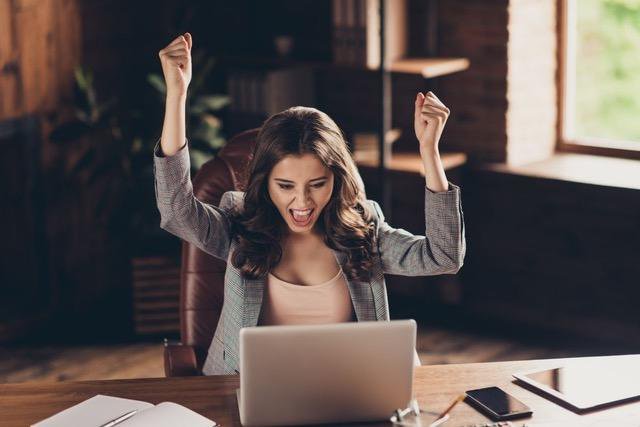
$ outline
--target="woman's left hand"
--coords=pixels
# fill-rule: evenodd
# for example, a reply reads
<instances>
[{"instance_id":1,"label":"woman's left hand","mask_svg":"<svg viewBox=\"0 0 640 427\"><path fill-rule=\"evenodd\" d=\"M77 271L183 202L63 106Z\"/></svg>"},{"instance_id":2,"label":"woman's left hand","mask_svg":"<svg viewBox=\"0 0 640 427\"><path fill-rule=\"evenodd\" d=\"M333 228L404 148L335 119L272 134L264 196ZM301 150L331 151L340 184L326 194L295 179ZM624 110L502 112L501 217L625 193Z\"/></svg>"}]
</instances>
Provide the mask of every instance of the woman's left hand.
<instances>
[{"instance_id":1,"label":"woman's left hand","mask_svg":"<svg viewBox=\"0 0 640 427\"><path fill-rule=\"evenodd\" d=\"M416 136L419 142L421 153L438 152L438 144L445 125L451 111L431 92L427 92L426 97L423 93L418 93L415 102L414 127Z\"/></svg>"}]
</instances>

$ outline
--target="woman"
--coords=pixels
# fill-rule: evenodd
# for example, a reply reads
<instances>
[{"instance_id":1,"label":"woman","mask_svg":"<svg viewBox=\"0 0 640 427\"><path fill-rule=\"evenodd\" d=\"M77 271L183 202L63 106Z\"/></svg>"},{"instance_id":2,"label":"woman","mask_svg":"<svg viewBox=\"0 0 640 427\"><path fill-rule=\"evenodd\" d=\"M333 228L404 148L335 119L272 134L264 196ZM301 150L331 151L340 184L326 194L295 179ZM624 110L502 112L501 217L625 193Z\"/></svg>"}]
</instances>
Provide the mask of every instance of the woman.
<instances>
[{"instance_id":1,"label":"woman","mask_svg":"<svg viewBox=\"0 0 640 427\"><path fill-rule=\"evenodd\" d=\"M417 236L387 225L378 203L366 199L362 182L339 128L327 115L313 108L294 107L270 117L261 127L250 166L246 193L226 192L218 207L201 202L194 197L189 173L190 167L185 132L185 103L191 75L191 34L184 33L159 52L167 89L165 116L161 139L154 156L157 204L161 215L161 227L216 257L227 261L223 310L202 372L209 375L238 373L238 342L240 327L273 324L322 323L389 319L384 273L415 276L457 272L462 265L465 252L464 228L459 187L447 182L437 144L450 111L431 93L416 96L414 124L426 173L425 204L426 236Z\"/></svg>"}]
</instances>

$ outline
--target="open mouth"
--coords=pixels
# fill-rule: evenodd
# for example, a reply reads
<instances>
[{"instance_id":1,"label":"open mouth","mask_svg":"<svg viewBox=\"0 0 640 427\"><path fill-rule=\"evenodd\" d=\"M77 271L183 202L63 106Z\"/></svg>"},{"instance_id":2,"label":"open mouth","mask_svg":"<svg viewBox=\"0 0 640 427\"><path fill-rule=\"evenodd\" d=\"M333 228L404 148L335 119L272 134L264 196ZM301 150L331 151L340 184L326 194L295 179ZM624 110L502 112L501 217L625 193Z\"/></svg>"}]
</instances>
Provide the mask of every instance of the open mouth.
<instances>
[{"instance_id":1,"label":"open mouth","mask_svg":"<svg viewBox=\"0 0 640 427\"><path fill-rule=\"evenodd\" d=\"M295 225L300 226L304 226L308 225L311 221L315 209L297 210L289 209L289 213L291 218Z\"/></svg>"}]
</instances>

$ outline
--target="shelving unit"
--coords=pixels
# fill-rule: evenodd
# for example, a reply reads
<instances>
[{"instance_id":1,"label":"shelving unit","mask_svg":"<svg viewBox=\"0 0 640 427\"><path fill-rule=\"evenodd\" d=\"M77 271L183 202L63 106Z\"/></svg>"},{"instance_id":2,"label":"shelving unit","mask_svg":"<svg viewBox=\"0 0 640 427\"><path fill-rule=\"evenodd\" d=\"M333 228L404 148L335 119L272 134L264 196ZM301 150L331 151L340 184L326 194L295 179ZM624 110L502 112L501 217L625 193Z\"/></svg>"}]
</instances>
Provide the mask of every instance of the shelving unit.
<instances>
[{"instance_id":1,"label":"shelving unit","mask_svg":"<svg viewBox=\"0 0 640 427\"><path fill-rule=\"evenodd\" d=\"M391 129L392 97L391 80L403 74L429 80L429 89L434 90L438 78L468 69L470 65L468 58L445 58L437 56L437 0L332 0L330 7L322 9L323 16L332 19L329 29L332 42L331 55L312 57L301 56L279 57L266 52L250 56L234 54L220 58L223 65L230 70L244 67L258 69L272 67L310 67L316 71L317 102L334 113L348 135L363 132L374 132L378 134L378 160L366 159L356 161L359 167L368 168L368 177L381 189L380 202L387 216L391 217L389 195L392 189L390 180L385 175L386 171L404 171L424 176L422 163L418 152L397 153L391 149L392 144L382 144L380 135L387 135ZM258 126L266 116L235 111L227 122L237 129ZM461 153L440 153L446 168L452 168L465 163L467 157ZM410 131L408 120L403 118L397 125L403 129L407 137ZM317 80L319 75L337 77L336 81L324 80L319 87ZM377 98L381 100L380 110L374 114L369 106L377 104ZM395 147L409 150L406 137ZM367 111L358 112L359 105L364 105ZM360 95L366 104L360 104ZM373 168L377 168L377 174L373 174ZM375 128L368 127L375 122Z\"/></svg>"},{"instance_id":2,"label":"shelving unit","mask_svg":"<svg viewBox=\"0 0 640 427\"><path fill-rule=\"evenodd\" d=\"M356 0L356 15L361 12L361 19L355 18L356 27L364 22L365 26L372 25L374 31L370 28L356 28L355 40L359 41L357 33L366 34L365 43L378 44L379 56L367 45L359 48L365 55L363 63L370 68L372 63L378 63L380 78L380 93L381 105L378 132L378 160L366 159L356 161L359 167L378 168L378 184L380 191L380 202L387 218L391 218L391 184L387 177L387 171L400 171L425 175L423 163L418 153L392 153L391 144L384 143L385 137L391 129L392 100L391 73L401 73L416 74L428 79L439 77L466 70L470 64L467 58L441 58L436 55L437 0L426 0L428 13L427 26L428 33L427 48L428 57L405 57L409 44L406 39L408 22L406 18L408 5L407 0ZM462 153L444 153L440 155L446 170L466 163L466 155ZM377 20L372 18L374 5L378 8ZM352 57L362 61L362 56L356 48L356 52ZM378 41L371 38L377 29ZM342 0L334 0L335 8ZM334 23L336 15L334 10Z\"/></svg>"}]
</instances>

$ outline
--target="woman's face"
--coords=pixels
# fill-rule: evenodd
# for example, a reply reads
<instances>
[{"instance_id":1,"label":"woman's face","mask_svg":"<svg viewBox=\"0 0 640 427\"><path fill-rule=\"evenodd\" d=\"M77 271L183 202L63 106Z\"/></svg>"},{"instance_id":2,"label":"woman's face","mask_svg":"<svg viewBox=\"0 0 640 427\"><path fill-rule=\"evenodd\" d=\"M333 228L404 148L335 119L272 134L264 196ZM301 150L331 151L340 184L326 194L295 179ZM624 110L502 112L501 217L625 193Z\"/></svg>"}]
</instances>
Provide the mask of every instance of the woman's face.
<instances>
[{"instance_id":1,"label":"woman's face","mask_svg":"<svg viewBox=\"0 0 640 427\"><path fill-rule=\"evenodd\" d=\"M331 198L334 179L333 172L323 164L315 154L304 154L299 156L290 155L283 158L272 168L268 181L269 194L272 201L284 219L291 232L303 234L311 233L320 214Z\"/></svg>"}]
</instances>

